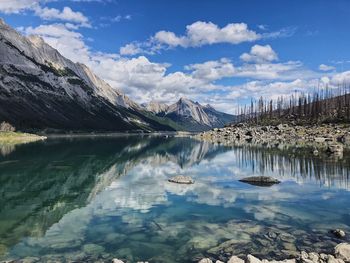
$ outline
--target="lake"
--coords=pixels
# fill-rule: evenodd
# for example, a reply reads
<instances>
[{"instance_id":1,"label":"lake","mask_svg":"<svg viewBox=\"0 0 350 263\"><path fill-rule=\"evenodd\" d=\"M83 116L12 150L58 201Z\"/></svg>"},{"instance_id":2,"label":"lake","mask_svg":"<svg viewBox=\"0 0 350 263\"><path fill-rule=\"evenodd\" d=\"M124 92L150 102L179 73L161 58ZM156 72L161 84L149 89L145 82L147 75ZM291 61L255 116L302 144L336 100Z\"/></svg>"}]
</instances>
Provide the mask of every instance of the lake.
<instances>
[{"instance_id":1,"label":"lake","mask_svg":"<svg viewBox=\"0 0 350 263\"><path fill-rule=\"evenodd\" d=\"M329 231L339 227L350 234L350 161L348 151L341 157L313 156L308 149L278 145L264 146L249 145L221 146L184 137L162 136L121 136L117 137L73 138L50 139L46 141L16 146L0 146L0 260L30 258L39 261L55 260L59 261L108 262L114 257L129 262L143 261L156 262L193 262L204 256L225 260L232 254L242 256L250 253L259 257L280 259L292 257L300 250L323 252L330 252L336 244L344 241L333 236ZM268 187L260 187L243 183L238 180L253 175L274 176L282 183ZM196 182L191 185L180 185L168 182L168 178L179 174L191 176Z\"/></svg>"}]
</instances>

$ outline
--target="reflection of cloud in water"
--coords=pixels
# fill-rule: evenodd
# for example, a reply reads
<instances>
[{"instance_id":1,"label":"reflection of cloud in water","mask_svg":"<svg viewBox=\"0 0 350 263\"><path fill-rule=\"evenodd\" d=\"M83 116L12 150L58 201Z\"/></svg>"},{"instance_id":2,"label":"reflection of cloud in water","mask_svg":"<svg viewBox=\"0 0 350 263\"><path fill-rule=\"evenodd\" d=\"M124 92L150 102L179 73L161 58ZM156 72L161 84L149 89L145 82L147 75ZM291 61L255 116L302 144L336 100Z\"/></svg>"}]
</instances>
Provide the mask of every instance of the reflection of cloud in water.
<instances>
[{"instance_id":1,"label":"reflection of cloud in water","mask_svg":"<svg viewBox=\"0 0 350 263\"><path fill-rule=\"evenodd\" d=\"M273 169L267 165L262 173L259 161L263 161L255 157L253 152L247 152L247 156L243 156L244 149L236 149L213 156L210 160L202 159L208 151L208 145L199 144L185 154L155 154L135 162L131 160L121 164L115 164L106 171L98 176L98 181L90 195L89 204L85 207L74 210L68 213L48 230L43 238L31 239L18 245L16 251L24 251L27 245L40 250L41 247L51 247L55 248L80 246L84 242L85 234L91 221L96 218L120 216L123 222L134 227L141 227L144 222L143 216L158 206L171 206L174 201L171 197L173 195L182 197L190 203L229 208L238 208L258 221L289 220L319 221L323 212L307 211L303 207L289 206L291 202L302 202L309 199L313 194L315 199L331 200L333 196L331 192L325 193L315 186L314 179L303 176L304 172L299 164L279 160L273 160L276 164ZM237 181L241 177L264 174L278 177L284 183L267 188L262 188L245 185ZM171 221L165 215L159 220L167 226L167 233L171 233L175 236L181 231L185 231L186 225ZM168 182L167 178L179 174L190 175L196 182L192 185L179 185ZM202 227L201 232L192 233L195 237L192 242L204 237L205 233ZM132 151L136 151L148 145L136 145ZM214 245L217 240L211 240L209 244ZM184 163L191 164L184 167ZM300 182L299 186L295 181ZM190 231L195 232L196 228Z\"/></svg>"}]
</instances>

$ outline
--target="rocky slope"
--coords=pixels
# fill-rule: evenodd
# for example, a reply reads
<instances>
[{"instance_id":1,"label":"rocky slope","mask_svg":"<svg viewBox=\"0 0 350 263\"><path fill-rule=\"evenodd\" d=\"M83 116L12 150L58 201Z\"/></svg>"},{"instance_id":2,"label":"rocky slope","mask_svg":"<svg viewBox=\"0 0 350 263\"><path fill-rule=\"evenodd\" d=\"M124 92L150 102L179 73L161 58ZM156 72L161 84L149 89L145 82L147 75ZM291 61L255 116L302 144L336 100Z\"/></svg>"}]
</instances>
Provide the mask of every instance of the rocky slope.
<instances>
[{"instance_id":1,"label":"rocky slope","mask_svg":"<svg viewBox=\"0 0 350 263\"><path fill-rule=\"evenodd\" d=\"M152 112L158 116L165 117L170 119L176 123L181 126L186 130L191 131L199 131L208 130L215 127L222 127L226 124L235 120L235 116L221 112L217 111L213 107L209 105L203 106L197 102L194 102L188 99L184 98L180 98L177 102L169 106L168 105L155 102L152 102L146 106L147 110Z\"/></svg>"},{"instance_id":2,"label":"rocky slope","mask_svg":"<svg viewBox=\"0 0 350 263\"><path fill-rule=\"evenodd\" d=\"M312 252L308 253L304 251L300 252L300 254L296 258L281 260L268 260L264 259L260 260L260 259L250 254L246 256L246 261L236 256L232 256L226 263L270 263L268 262L275 263L345 263L350 262L350 243L339 243L334 249L334 254L329 254ZM214 261L209 258L204 258L197 262L200 263L212 263L214 262L219 263L223 263L223 261L219 260ZM112 261L119 263L122 261Z\"/></svg>"},{"instance_id":3,"label":"rocky slope","mask_svg":"<svg viewBox=\"0 0 350 263\"><path fill-rule=\"evenodd\" d=\"M73 62L63 56L56 50L44 42L40 37L34 36L25 37L20 34L0 20L0 120L6 120L20 129L28 130L33 129L84 130L95 130L126 131L145 130L149 131L156 130L174 130L168 126L161 124L143 111L140 106L135 103L122 93L112 88L105 82L95 75L89 68L82 64Z\"/></svg>"}]
</instances>

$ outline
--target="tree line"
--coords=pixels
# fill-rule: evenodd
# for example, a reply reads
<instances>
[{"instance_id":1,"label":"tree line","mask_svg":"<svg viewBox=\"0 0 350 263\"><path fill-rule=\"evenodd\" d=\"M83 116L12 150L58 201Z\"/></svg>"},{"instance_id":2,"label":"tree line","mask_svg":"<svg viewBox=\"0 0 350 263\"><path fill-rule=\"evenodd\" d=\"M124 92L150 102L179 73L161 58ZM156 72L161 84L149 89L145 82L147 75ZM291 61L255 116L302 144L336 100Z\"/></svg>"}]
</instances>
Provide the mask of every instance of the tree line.
<instances>
[{"instance_id":1,"label":"tree line","mask_svg":"<svg viewBox=\"0 0 350 263\"><path fill-rule=\"evenodd\" d=\"M270 125L283 122L292 122L296 124L315 123L329 123L342 122L346 123L350 122L350 85L344 85L334 89L329 88L319 89L307 94L298 92L288 96L280 96L276 99L268 99L261 97L257 100L251 99L250 105L238 106L236 113L238 122L247 122L253 124Z\"/></svg>"}]
</instances>

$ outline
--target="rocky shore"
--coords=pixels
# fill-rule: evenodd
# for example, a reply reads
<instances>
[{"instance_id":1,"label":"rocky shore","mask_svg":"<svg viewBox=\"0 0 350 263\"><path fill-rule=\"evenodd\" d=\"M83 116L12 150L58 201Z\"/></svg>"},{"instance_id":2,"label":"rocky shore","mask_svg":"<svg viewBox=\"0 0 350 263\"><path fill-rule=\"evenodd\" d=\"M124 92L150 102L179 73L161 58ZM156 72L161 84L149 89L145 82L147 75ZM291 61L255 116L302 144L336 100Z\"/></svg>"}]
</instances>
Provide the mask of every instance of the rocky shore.
<instances>
[{"instance_id":1,"label":"rocky shore","mask_svg":"<svg viewBox=\"0 0 350 263\"><path fill-rule=\"evenodd\" d=\"M304 251L300 252L300 254L295 258L287 259L279 261L273 260L260 259L252 255L247 255L245 260L242 259L236 256L232 256L226 263L345 263L350 262L350 244L346 243L339 243L334 249L334 254L329 254L312 252L308 253ZM219 260L214 261L210 258L203 258L197 263L225 263Z\"/></svg>"},{"instance_id":2,"label":"rocky shore","mask_svg":"<svg viewBox=\"0 0 350 263\"><path fill-rule=\"evenodd\" d=\"M316 155L319 148L331 154L342 154L344 150L344 147L350 146L350 126L348 125L324 124L315 126L316 125L304 126L291 126L287 124L282 124L275 126L268 126L250 125L243 123L232 125L223 128L216 128L212 130L200 133L194 136L195 138L216 143L227 145L244 142L250 142L258 144L269 143L280 143L303 144L315 145L315 153Z\"/></svg>"}]
</instances>

